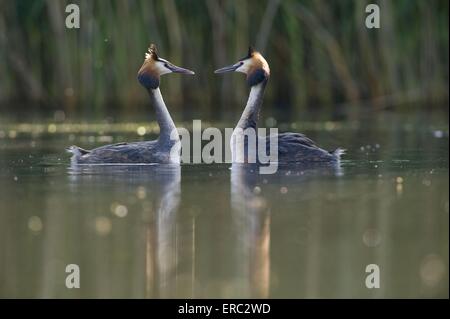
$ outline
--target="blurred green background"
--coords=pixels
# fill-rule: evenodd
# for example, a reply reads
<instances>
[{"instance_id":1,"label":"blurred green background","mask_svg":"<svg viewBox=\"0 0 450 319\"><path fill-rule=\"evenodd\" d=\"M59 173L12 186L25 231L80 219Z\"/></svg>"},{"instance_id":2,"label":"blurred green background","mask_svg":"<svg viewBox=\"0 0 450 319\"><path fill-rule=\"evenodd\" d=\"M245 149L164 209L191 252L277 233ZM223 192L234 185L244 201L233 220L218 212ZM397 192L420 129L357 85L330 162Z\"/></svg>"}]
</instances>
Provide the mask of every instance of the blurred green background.
<instances>
[{"instance_id":1,"label":"blurred green background","mask_svg":"<svg viewBox=\"0 0 450 319\"><path fill-rule=\"evenodd\" d=\"M328 0L195 1L181 0L128 1L86 0L0 0L0 227L0 297L57 298L93 297L264 298L389 298L448 297L449 233L449 142L448 97L449 68L448 1L402 0ZM303 132L326 149L347 148L341 168L332 174L291 168L269 176L230 170L228 164L184 165L173 172L159 166L73 169L64 148L73 144L89 149L105 144L157 138L159 131L151 103L136 77L150 41L158 45L160 55L174 63L196 71L196 76L166 75L161 80L161 91L178 127L192 128L192 119L202 119L202 128L213 125L221 129L235 125L249 92L242 74L215 75L213 71L244 56L250 43L262 52L272 67L260 124L283 131ZM65 289L65 266L71 262L81 265L81 289ZM381 289L365 289L366 264L381 265ZM381 29L366 29L366 4L373 2L381 7ZM65 25L67 3L80 4L81 29L67 29Z\"/></svg>"},{"instance_id":2,"label":"blurred green background","mask_svg":"<svg viewBox=\"0 0 450 319\"><path fill-rule=\"evenodd\" d=\"M214 69L233 63L245 54L250 43L264 54L271 67L271 76L264 107L265 111L281 120L299 119L306 111L323 118L340 119L357 116L365 109L393 109L408 112L419 109L425 111L448 109L449 50L448 1L387 0L379 1L272 0L262 1L169 0L139 1L135 0L95 1L24 0L16 1L0 0L0 109L3 118L45 117L52 116L56 110L64 111L66 119L101 119L108 116L114 119L140 119L151 111L146 93L136 80L136 74L143 61L144 53L151 41L158 45L160 55L176 64L196 71L196 78L174 75L164 76L161 86L164 98L176 120L189 120L194 117L214 121L235 119L245 103L247 88L242 75L217 76L212 73ZM66 29L65 24L65 6L70 3L79 4L81 13L81 29ZM381 29L365 28L365 8L368 3L377 3L381 10Z\"/></svg>"}]
</instances>

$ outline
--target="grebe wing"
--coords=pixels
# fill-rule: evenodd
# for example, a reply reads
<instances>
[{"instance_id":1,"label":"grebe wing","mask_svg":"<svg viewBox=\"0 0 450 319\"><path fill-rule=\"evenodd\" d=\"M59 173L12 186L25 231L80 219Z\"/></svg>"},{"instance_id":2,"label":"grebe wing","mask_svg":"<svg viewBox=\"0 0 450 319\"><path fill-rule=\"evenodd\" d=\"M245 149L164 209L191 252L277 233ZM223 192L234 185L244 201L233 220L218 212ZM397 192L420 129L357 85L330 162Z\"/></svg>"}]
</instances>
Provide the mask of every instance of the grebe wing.
<instances>
[{"instance_id":1,"label":"grebe wing","mask_svg":"<svg viewBox=\"0 0 450 319\"><path fill-rule=\"evenodd\" d=\"M156 141L146 141L145 142L119 143L106 145L93 149L89 151L83 150L76 146L72 146L67 150L74 154L78 163L143 163L152 162L157 145Z\"/></svg>"},{"instance_id":2,"label":"grebe wing","mask_svg":"<svg viewBox=\"0 0 450 319\"><path fill-rule=\"evenodd\" d=\"M336 154L323 149L318 146L310 139L303 134L299 133L283 133L276 135L278 142L278 161L281 162L309 163L318 162L333 162L339 159L340 154ZM267 141L266 148L269 148L270 141ZM270 149L267 149L267 153L269 153Z\"/></svg>"},{"instance_id":3,"label":"grebe wing","mask_svg":"<svg viewBox=\"0 0 450 319\"><path fill-rule=\"evenodd\" d=\"M287 132L289 133L284 133L278 134L278 143L281 144L292 145L299 144L310 147L319 147L315 144L316 143L302 133L297 133Z\"/></svg>"}]
</instances>

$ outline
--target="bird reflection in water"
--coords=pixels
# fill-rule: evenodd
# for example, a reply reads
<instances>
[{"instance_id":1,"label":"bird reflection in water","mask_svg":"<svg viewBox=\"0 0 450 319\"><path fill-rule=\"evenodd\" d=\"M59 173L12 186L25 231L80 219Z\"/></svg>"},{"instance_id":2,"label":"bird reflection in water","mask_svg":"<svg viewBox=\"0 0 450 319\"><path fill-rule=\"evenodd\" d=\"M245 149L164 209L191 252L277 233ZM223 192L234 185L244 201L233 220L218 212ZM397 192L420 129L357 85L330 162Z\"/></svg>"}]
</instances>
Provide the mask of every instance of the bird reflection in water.
<instances>
[{"instance_id":1,"label":"bird reflection in water","mask_svg":"<svg viewBox=\"0 0 450 319\"><path fill-rule=\"evenodd\" d=\"M257 167L252 165L245 165L233 164L231 172L231 205L233 209L233 215L234 223L238 237L236 246L237 254L237 259L239 262L241 275L243 279L241 289L242 296L261 298L267 298L269 295L270 269L270 209L265 199L260 193L260 176Z\"/></svg>"},{"instance_id":2,"label":"bird reflection in water","mask_svg":"<svg viewBox=\"0 0 450 319\"><path fill-rule=\"evenodd\" d=\"M293 184L301 183L305 185L304 193L308 193L308 183L304 183L310 176L313 180L317 174L341 174L340 169L307 170L290 166L287 170L281 167L275 175L261 175L257 166L246 164L233 164L230 174L230 195L231 213L226 212L226 219L231 218L233 240L226 245L231 251L225 255L226 260L235 262L234 266L226 270L230 277L225 280L219 279L219 285L212 290L208 288L220 275L210 273L214 278L205 279L213 264L209 254L210 250L196 251L195 226L195 216L190 214L181 214L181 168L177 165L115 166L79 166L70 168L69 175L74 197L84 196L81 218L89 223L93 218L104 218L112 220L114 226L110 236L90 237L88 246L83 249L83 255L93 256L80 267L93 277L87 288L89 293L94 292L94 297L119 297L123 295L141 298L187 298L203 296L206 291L210 295L220 297L225 296L259 298L267 298L275 288L270 286L274 281L270 258L272 211L276 212L276 207L270 207L280 192L276 191ZM104 208L114 201L128 204L128 215L122 222L104 215ZM200 231L198 235L221 256L223 245L219 242L211 242L211 237L204 238L204 232ZM79 234L93 236L83 228L79 228ZM196 274L196 259L200 270ZM113 282L115 286L111 287L111 278L115 278ZM223 290L228 286L233 290ZM142 190L146 196L139 195ZM199 274L205 270L207 275Z\"/></svg>"},{"instance_id":3,"label":"bird reflection in water","mask_svg":"<svg viewBox=\"0 0 450 319\"><path fill-rule=\"evenodd\" d=\"M270 298L270 284L271 280L270 257L271 223L271 214L270 199L266 199L267 194L262 190L268 185L272 186L305 182L308 178L319 175L330 175L339 176L344 173L339 165L312 165L308 166L302 165L288 165L280 166L275 174L259 174L259 165L243 164L233 164L231 171L231 203L238 241L236 246L242 279L240 287L243 297L258 298ZM287 192L287 187L281 187L281 193L284 188Z\"/></svg>"},{"instance_id":4,"label":"bird reflection in water","mask_svg":"<svg viewBox=\"0 0 450 319\"><path fill-rule=\"evenodd\" d=\"M188 230L189 236L183 236L183 244L180 245L180 232L186 229L177 229L177 214L180 202L180 194L181 169L179 165L155 165L106 165L74 166L70 168L70 177L74 185L82 187L84 182L101 187L112 187L111 196L118 197L132 189L141 188L141 192L145 192L145 204L142 209L142 216L137 227L139 233L133 235L142 240L145 247L141 247L143 254L135 254L133 258L138 259L145 255L145 270L140 269L138 273L132 275L136 278L145 278L145 298L161 298L174 297L177 292L177 267L180 262L184 264L192 265L193 256L192 252L186 252L184 245L194 239L192 230ZM189 277L193 277L193 269L188 269Z\"/></svg>"}]
</instances>

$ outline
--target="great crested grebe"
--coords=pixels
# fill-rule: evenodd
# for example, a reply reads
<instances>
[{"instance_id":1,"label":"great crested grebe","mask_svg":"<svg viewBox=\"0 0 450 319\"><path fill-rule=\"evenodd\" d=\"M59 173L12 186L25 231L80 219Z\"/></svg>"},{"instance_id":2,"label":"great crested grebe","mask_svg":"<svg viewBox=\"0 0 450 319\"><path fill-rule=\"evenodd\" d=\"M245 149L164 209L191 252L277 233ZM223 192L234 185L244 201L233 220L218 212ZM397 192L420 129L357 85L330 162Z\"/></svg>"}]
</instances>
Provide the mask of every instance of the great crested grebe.
<instances>
[{"instance_id":1,"label":"great crested grebe","mask_svg":"<svg viewBox=\"0 0 450 319\"><path fill-rule=\"evenodd\" d=\"M247 55L236 63L232 65L216 70L215 73L238 72L246 74L247 78L247 84L251 87L249 97L246 106L238 123L233 132L230 143L232 155L232 161L236 163L236 158L241 158L247 160L251 155L256 156L256 151L248 148L248 143L244 143L244 147L236 147L237 140L236 135L241 133L247 129L256 129L265 88L270 76L270 69L268 63L261 54L250 47ZM276 136L259 137L257 141L261 142L261 139L266 139L266 148L270 146L270 139L276 138L278 141L278 163L301 163L305 164L322 163L326 163L330 164L339 163L340 157L344 152L340 147L334 151L330 152L320 148L310 139L301 133L288 133L276 134Z\"/></svg>"},{"instance_id":2,"label":"great crested grebe","mask_svg":"<svg viewBox=\"0 0 450 319\"><path fill-rule=\"evenodd\" d=\"M176 127L164 102L159 88L160 76L169 73L177 73L193 75L193 71L176 66L166 60L159 57L155 45L151 44L145 56L144 62L138 73L138 81L148 90L153 105L155 109L157 122L160 128L160 135L157 140L127 143L120 143L102 146L91 150L85 150L76 146L71 146L67 150L73 154L72 159L72 164L135 164L158 163L180 163L180 140L178 134L175 134Z\"/></svg>"}]
</instances>

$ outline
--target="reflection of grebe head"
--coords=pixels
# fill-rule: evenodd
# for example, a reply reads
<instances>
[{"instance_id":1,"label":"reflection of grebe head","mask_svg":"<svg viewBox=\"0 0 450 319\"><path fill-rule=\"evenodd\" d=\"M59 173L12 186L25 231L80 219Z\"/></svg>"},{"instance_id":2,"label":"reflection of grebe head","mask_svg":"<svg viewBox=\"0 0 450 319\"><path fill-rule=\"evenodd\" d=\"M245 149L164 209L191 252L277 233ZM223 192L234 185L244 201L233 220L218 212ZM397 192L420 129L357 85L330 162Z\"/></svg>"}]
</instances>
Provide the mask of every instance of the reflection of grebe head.
<instances>
[{"instance_id":1,"label":"reflection of grebe head","mask_svg":"<svg viewBox=\"0 0 450 319\"><path fill-rule=\"evenodd\" d=\"M162 75L170 73L176 73L187 74L191 75L195 74L193 71L176 66L166 60L161 58L158 56L156 46L153 44L151 44L148 51L145 55L145 59L143 64L138 73L138 79L141 84L145 87L149 89L155 89L159 87L160 77Z\"/></svg>"},{"instance_id":2,"label":"reflection of grebe head","mask_svg":"<svg viewBox=\"0 0 450 319\"><path fill-rule=\"evenodd\" d=\"M257 51L250 47L249 48L247 56L241 59L236 63L232 65L216 70L215 73L239 72L243 73L247 75L247 82L249 86L253 86L258 84L264 81L267 81L270 76L270 69L268 64L264 57Z\"/></svg>"}]
</instances>

